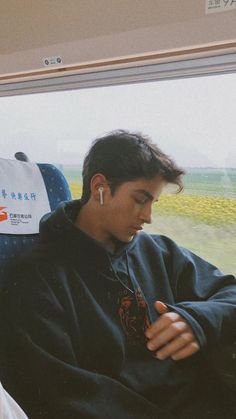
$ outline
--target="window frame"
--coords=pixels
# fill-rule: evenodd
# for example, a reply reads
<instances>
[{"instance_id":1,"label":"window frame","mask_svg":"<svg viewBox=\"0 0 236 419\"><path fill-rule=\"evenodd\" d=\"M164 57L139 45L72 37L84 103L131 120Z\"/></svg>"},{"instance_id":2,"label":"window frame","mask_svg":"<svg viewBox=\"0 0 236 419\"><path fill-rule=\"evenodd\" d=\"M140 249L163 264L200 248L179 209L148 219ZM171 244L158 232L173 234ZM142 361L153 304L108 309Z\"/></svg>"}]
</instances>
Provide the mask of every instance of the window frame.
<instances>
[{"instance_id":1,"label":"window frame","mask_svg":"<svg viewBox=\"0 0 236 419\"><path fill-rule=\"evenodd\" d=\"M47 72L30 73L22 75L4 76L0 77L0 97L58 91L65 91L77 89L91 88L116 85L182 78L231 73L236 72L236 52L233 51L213 54L215 55L201 56L205 54L191 54L187 55L170 54L164 58L160 54L159 58L153 59L147 57L147 63L145 57L133 59L119 60L111 62L98 64L92 63L85 65L77 66L77 70L72 68L63 69L59 69Z\"/></svg>"}]
</instances>

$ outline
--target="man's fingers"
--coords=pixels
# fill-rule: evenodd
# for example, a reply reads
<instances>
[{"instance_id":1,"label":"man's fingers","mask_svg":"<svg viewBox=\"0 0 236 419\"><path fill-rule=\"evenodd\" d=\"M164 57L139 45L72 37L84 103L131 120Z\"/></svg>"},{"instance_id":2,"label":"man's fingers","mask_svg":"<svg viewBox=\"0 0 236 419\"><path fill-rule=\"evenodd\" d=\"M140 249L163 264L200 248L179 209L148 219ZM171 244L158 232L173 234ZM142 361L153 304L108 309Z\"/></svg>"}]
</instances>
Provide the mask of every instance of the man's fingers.
<instances>
[{"instance_id":1,"label":"man's fingers","mask_svg":"<svg viewBox=\"0 0 236 419\"><path fill-rule=\"evenodd\" d=\"M156 353L156 357L161 360L163 360L169 357L175 360L180 360L189 357L201 349L189 324L177 313L169 310L165 303L156 300L155 307L160 316L146 331L146 335L148 339L147 346L148 349Z\"/></svg>"},{"instance_id":2,"label":"man's fingers","mask_svg":"<svg viewBox=\"0 0 236 419\"><path fill-rule=\"evenodd\" d=\"M166 357L171 357L178 353L193 343L193 337L192 333L186 332L187 333L183 333L164 346L159 350L156 353L156 357L161 360L168 358Z\"/></svg>"},{"instance_id":3,"label":"man's fingers","mask_svg":"<svg viewBox=\"0 0 236 419\"><path fill-rule=\"evenodd\" d=\"M172 322L166 327L153 334L147 344L148 349L152 350L156 350L167 344L172 341L178 336L180 337L183 334L188 331L189 327L188 326L185 322L181 321L174 321L176 322Z\"/></svg>"},{"instance_id":4,"label":"man's fingers","mask_svg":"<svg viewBox=\"0 0 236 419\"><path fill-rule=\"evenodd\" d=\"M197 341L193 341L188 345L181 349L171 356L172 359L175 360L175 361L184 359L192 355L200 350L200 347Z\"/></svg>"},{"instance_id":5,"label":"man's fingers","mask_svg":"<svg viewBox=\"0 0 236 419\"><path fill-rule=\"evenodd\" d=\"M164 314L149 327L146 331L146 335L148 339L150 339L154 337L155 335L159 334L166 329L167 330L170 326L176 322L177 322L182 319L181 318L178 313L174 312L168 312Z\"/></svg>"}]
</instances>

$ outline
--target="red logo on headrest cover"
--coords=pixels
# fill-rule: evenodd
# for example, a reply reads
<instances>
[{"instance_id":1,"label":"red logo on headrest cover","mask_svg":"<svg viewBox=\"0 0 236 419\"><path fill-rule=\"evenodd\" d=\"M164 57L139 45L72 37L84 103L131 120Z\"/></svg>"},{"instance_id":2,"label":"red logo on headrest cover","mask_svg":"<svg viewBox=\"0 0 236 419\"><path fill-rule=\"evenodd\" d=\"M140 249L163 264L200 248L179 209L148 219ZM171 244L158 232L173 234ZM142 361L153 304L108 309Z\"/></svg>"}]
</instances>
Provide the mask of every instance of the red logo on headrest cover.
<instances>
[{"instance_id":1,"label":"red logo on headrest cover","mask_svg":"<svg viewBox=\"0 0 236 419\"><path fill-rule=\"evenodd\" d=\"M0 207L0 222L3 221L7 220L8 218L8 213L6 211L2 211L7 207Z\"/></svg>"}]
</instances>

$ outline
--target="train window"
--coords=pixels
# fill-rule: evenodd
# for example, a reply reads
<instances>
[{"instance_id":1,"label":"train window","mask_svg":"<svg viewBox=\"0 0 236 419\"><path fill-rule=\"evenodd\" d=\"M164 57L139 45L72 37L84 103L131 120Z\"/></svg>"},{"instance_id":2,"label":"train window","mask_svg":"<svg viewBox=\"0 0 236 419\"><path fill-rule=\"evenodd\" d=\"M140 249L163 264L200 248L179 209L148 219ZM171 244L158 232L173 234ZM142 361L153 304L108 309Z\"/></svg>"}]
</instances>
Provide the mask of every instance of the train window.
<instances>
[{"instance_id":1,"label":"train window","mask_svg":"<svg viewBox=\"0 0 236 419\"><path fill-rule=\"evenodd\" d=\"M81 167L83 158L93 139L110 131L119 128L145 133L158 143L161 148L175 158L178 163L187 169L184 192L179 195L167 190L154 209L154 220L152 225L147 227L148 231L156 232L170 236L179 244L187 247L218 266L224 271L236 272L235 250L236 246L236 156L235 131L236 73L138 83L113 86L4 97L0 97L1 133L1 157L13 158L16 151L24 151L32 161L49 162L56 164L62 169L68 179L74 197L79 197L81 190Z\"/></svg>"}]
</instances>

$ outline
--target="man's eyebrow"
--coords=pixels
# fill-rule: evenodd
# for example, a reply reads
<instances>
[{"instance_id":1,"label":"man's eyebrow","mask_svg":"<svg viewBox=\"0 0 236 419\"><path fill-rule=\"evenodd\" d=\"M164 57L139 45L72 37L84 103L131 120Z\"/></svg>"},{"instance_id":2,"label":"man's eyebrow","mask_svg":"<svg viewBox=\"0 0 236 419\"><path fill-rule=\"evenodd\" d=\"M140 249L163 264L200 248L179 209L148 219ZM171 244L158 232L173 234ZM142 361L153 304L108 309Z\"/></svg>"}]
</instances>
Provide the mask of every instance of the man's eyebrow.
<instances>
[{"instance_id":1,"label":"man's eyebrow","mask_svg":"<svg viewBox=\"0 0 236 419\"><path fill-rule=\"evenodd\" d=\"M154 199L153 195L149 192L143 189L136 189L138 190L134 190L134 192L141 193L145 195L149 200L153 201ZM158 201L158 199L154 200L157 201Z\"/></svg>"}]
</instances>

